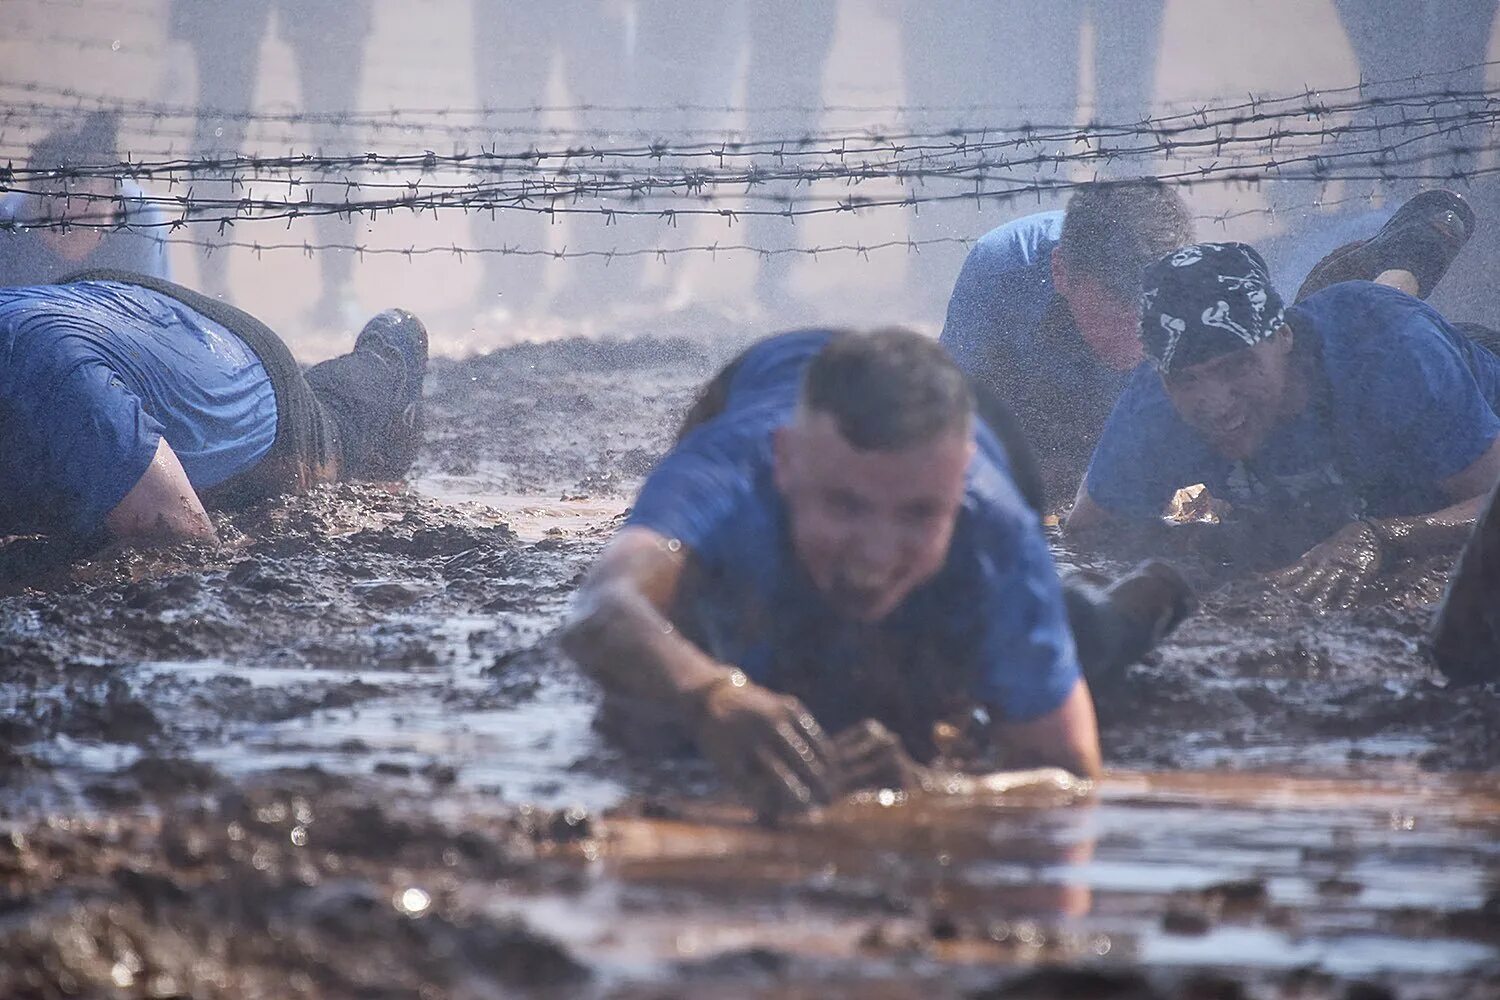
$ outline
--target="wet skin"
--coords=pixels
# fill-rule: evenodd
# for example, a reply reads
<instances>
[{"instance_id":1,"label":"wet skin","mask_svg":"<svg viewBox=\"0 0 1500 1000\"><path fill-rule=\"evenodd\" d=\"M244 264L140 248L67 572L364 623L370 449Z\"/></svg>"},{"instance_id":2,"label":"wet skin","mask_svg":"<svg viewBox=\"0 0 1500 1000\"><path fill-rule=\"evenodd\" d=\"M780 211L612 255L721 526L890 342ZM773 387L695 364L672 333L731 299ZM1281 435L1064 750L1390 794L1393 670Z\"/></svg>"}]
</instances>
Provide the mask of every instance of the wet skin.
<instances>
[{"instance_id":1,"label":"wet skin","mask_svg":"<svg viewBox=\"0 0 1500 1000\"><path fill-rule=\"evenodd\" d=\"M1109 290L1099 282L1072 269L1063 257L1055 254L1053 258L1054 285L1065 300L1080 334L1095 356L1114 371L1123 372L1131 370L1143 360L1143 353L1138 334L1139 318L1139 305L1132 296L1123 296Z\"/></svg>"},{"instance_id":2,"label":"wet skin","mask_svg":"<svg viewBox=\"0 0 1500 1000\"><path fill-rule=\"evenodd\" d=\"M1392 557L1422 554L1459 544L1476 518L1485 495L1500 477L1500 442L1499 438L1469 466L1437 485L1452 506L1418 516L1354 521L1308 551L1301 559L1268 577L1270 582L1308 601L1318 610L1347 609ZM1164 388L1177 413L1223 456L1239 462L1253 458L1278 426L1298 416L1310 403L1311 374L1293 351L1295 340L1292 328L1285 326L1261 343L1162 376ZM1089 497L1085 483L1068 518L1069 532L1086 537L1117 521Z\"/></svg>"},{"instance_id":3,"label":"wet skin","mask_svg":"<svg viewBox=\"0 0 1500 1000\"><path fill-rule=\"evenodd\" d=\"M847 789L839 749L799 700L759 686L678 635L669 618L691 553L677 542L642 528L626 528L609 547L580 593L579 614L563 638L569 653L613 694L669 706L683 726L695 735L699 749L764 817L828 801ZM944 565L964 493L965 473L974 448L967 426L944 431L917 447L888 451L859 450L845 439L831 415L802 411L775 439L775 483L787 506L793 552L824 598L842 616L867 623L881 620ZM1101 768L1093 704L1081 680L1059 709L1034 721L996 726L998 739L1013 752L1017 766L1053 765L1093 778ZM902 773L888 747L854 769L863 773Z\"/></svg>"}]
</instances>

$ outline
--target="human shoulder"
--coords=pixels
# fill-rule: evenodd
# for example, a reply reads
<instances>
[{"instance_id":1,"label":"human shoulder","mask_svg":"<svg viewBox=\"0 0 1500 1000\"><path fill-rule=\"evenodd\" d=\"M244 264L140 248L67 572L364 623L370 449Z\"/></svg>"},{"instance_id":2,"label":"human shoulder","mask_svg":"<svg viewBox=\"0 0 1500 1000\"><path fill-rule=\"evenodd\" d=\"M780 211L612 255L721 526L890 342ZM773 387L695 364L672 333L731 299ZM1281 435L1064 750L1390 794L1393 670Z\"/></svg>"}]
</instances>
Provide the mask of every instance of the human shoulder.
<instances>
[{"instance_id":1,"label":"human shoulder","mask_svg":"<svg viewBox=\"0 0 1500 1000\"><path fill-rule=\"evenodd\" d=\"M978 240L972 253L975 257L1014 267L1034 266L1045 258L1049 259L1061 236L1064 213L1060 210L1033 214L1009 221L988 231Z\"/></svg>"}]
</instances>

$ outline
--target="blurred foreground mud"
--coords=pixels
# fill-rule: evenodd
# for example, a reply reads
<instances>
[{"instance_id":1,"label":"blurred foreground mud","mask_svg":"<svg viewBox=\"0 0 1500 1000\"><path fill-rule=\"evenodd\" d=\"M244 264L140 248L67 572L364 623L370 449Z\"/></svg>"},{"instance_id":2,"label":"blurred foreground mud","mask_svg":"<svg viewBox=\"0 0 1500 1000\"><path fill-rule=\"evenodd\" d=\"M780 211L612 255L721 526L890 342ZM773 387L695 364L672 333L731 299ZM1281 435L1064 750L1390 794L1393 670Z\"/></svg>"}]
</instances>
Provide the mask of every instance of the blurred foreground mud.
<instances>
[{"instance_id":1,"label":"blurred foreground mud","mask_svg":"<svg viewBox=\"0 0 1500 1000\"><path fill-rule=\"evenodd\" d=\"M625 761L590 728L595 693L554 650L549 639L581 574L610 534L699 384L725 356L681 340L535 344L435 366L428 385L433 438L409 487L337 486L222 517L223 549L101 554L64 573L26 542L0 547L0 997L775 997L1238 998L1500 997L1500 698L1493 689L1448 689L1418 647L1447 571L1445 564L1401 567L1354 612L1320 618L1209 565L1188 568L1207 588L1203 612L1115 689L1096 693L1112 775L1086 804L1062 792L932 797L864 796L778 831L757 829L723 799L700 763ZM1120 568L1062 551L1065 564L1104 573Z\"/></svg>"}]
</instances>

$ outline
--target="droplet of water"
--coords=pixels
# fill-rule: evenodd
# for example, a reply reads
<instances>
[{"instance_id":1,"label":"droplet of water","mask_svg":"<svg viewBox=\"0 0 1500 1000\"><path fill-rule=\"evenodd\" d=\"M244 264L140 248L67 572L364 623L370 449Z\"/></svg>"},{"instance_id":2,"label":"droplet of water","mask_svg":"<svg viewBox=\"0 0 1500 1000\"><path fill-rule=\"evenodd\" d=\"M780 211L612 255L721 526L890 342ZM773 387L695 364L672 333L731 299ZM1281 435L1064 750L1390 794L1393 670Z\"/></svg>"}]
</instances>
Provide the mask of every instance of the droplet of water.
<instances>
[{"instance_id":1,"label":"droplet of water","mask_svg":"<svg viewBox=\"0 0 1500 1000\"><path fill-rule=\"evenodd\" d=\"M395 902L396 908L409 915L418 916L424 913L430 907L431 897L427 892L417 887L410 887L401 892Z\"/></svg>"},{"instance_id":2,"label":"droplet of water","mask_svg":"<svg viewBox=\"0 0 1500 1000\"><path fill-rule=\"evenodd\" d=\"M879 791L877 795L877 800L880 806L885 807L890 807L894 805L897 799L896 793L891 789L886 788Z\"/></svg>"},{"instance_id":3,"label":"droplet of water","mask_svg":"<svg viewBox=\"0 0 1500 1000\"><path fill-rule=\"evenodd\" d=\"M113 40L110 47L112 51L117 52L122 48L120 40L116 39L117 40Z\"/></svg>"},{"instance_id":4,"label":"droplet of water","mask_svg":"<svg viewBox=\"0 0 1500 1000\"><path fill-rule=\"evenodd\" d=\"M301 847L306 846L308 839L307 831L305 827L300 825L293 828L290 833L290 838L291 842L294 846Z\"/></svg>"}]
</instances>

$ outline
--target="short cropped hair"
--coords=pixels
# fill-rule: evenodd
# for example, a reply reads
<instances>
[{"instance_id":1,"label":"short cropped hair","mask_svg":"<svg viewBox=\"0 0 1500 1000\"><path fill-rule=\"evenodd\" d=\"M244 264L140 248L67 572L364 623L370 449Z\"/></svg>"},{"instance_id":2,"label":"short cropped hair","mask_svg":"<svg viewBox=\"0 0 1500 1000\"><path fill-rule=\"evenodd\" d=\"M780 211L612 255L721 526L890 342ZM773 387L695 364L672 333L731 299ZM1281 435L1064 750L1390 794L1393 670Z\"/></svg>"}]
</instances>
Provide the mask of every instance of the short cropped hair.
<instances>
[{"instance_id":1,"label":"short cropped hair","mask_svg":"<svg viewBox=\"0 0 1500 1000\"><path fill-rule=\"evenodd\" d=\"M118 159L119 112L98 111L89 114L74 126L61 128L42 137L33 145L28 160L28 169L43 171L61 170L86 164L107 165Z\"/></svg>"},{"instance_id":2,"label":"short cropped hair","mask_svg":"<svg viewBox=\"0 0 1500 1000\"><path fill-rule=\"evenodd\" d=\"M1148 266L1176 248L1194 242L1192 217L1176 190L1152 177L1131 180L1096 182L1081 186L1072 196L1065 212L1062 231L1056 250L1072 270L1094 279L1107 291L1133 303L1140 294L1142 274Z\"/></svg>"},{"instance_id":3,"label":"short cropped hair","mask_svg":"<svg viewBox=\"0 0 1500 1000\"><path fill-rule=\"evenodd\" d=\"M860 450L895 451L930 441L949 430L968 427L974 411L974 399L967 380L935 340L904 328L889 328L868 332L838 331L806 368L800 395L804 409L833 416L843 438Z\"/></svg>"}]
</instances>

